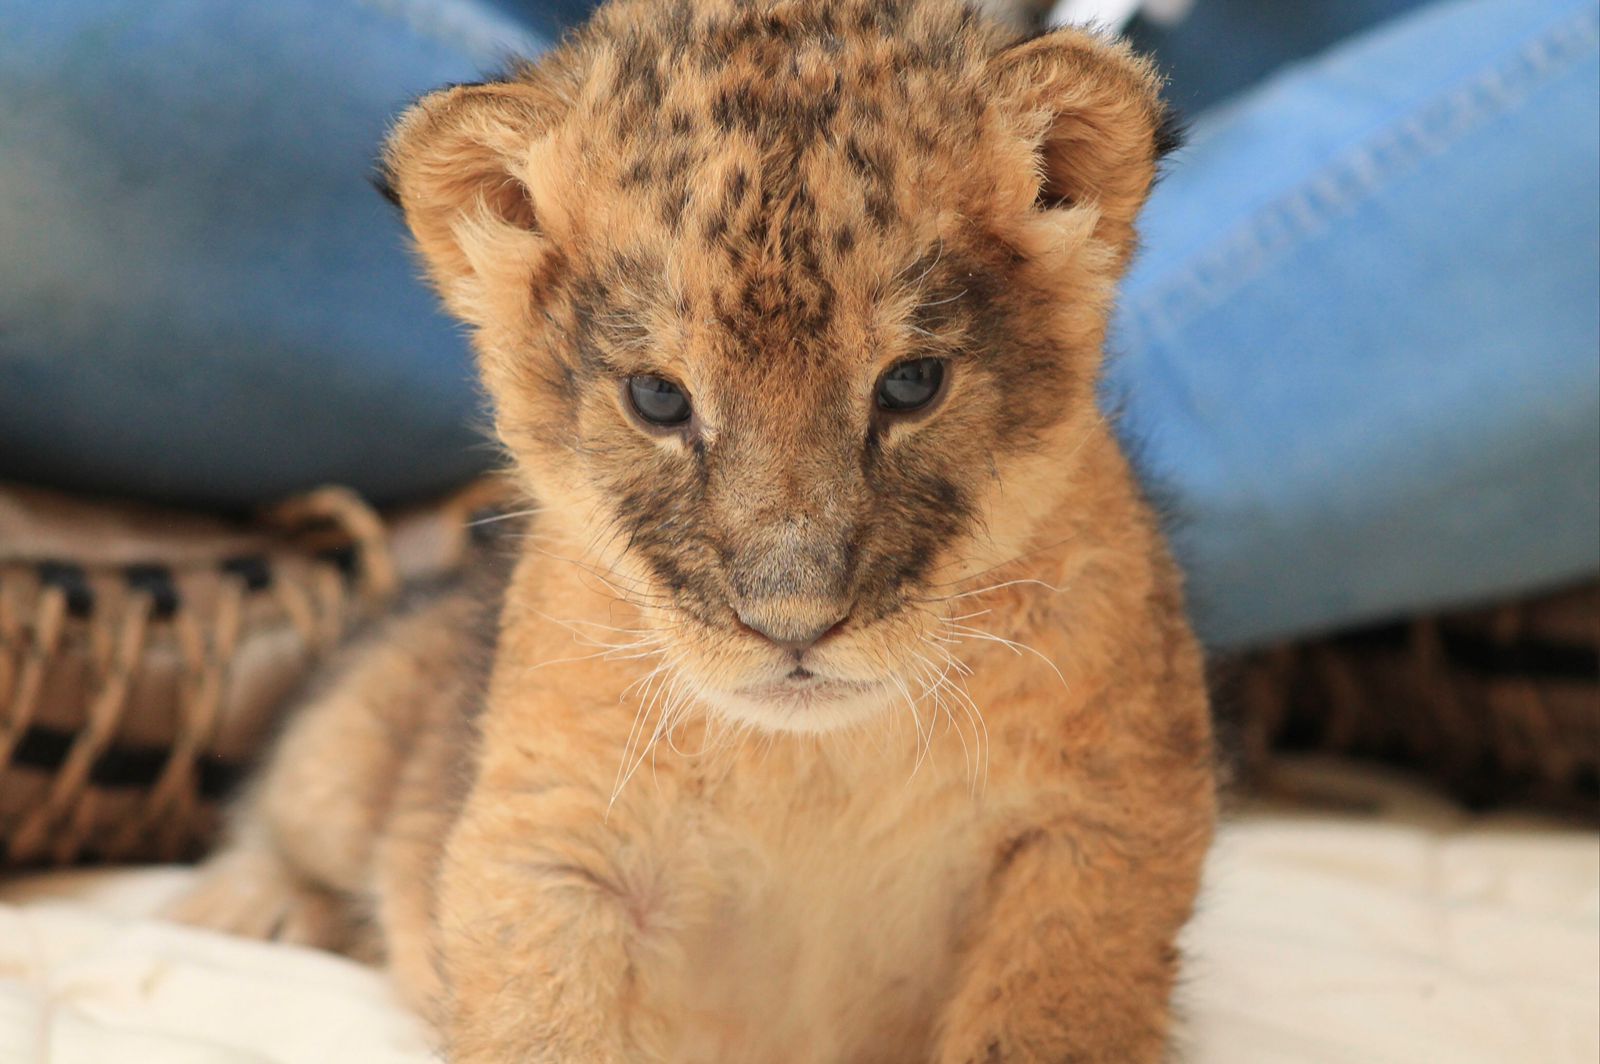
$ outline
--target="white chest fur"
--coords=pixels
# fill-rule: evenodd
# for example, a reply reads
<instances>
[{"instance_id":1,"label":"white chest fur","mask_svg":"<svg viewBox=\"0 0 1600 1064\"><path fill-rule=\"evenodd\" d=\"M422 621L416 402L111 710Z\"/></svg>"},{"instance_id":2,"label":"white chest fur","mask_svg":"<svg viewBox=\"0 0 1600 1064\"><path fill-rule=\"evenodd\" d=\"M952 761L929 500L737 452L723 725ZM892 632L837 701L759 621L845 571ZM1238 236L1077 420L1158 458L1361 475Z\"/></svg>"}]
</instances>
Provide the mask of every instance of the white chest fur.
<instances>
[{"instance_id":1,"label":"white chest fur","mask_svg":"<svg viewBox=\"0 0 1600 1064\"><path fill-rule=\"evenodd\" d=\"M712 843L711 873L719 895L706 920L684 934L683 1006L689 1034L678 1058L683 1061L747 1061L753 1064L887 1064L924 1059L939 1003L951 992L960 933L987 866L981 825L984 804L966 785L944 785L901 777L858 789L843 799L797 794L791 811L753 823L737 816L722 823L728 834Z\"/></svg>"}]
</instances>

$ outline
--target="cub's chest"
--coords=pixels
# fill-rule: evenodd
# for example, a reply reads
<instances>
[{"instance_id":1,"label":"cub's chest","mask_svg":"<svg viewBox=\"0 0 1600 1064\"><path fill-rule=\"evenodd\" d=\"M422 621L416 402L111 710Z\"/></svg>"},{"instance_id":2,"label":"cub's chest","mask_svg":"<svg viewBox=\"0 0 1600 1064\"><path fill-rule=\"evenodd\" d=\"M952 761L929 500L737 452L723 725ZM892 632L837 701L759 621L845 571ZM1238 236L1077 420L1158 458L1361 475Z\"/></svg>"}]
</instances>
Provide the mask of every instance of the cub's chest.
<instances>
[{"instance_id":1,"label":"cub's chest","mask_svg":"<svg viewBox=\"0 0 1600 1064\"><path fill-rule=\"evenodd\" d=\"M709 867L714 895L703 922L685 937L684 1013L699 1045L687 1058L762 1061L883 1061L921 1059L940 1005L951 991L960 936L980 893L989 866L984 816L965 787L956 795L920 795L908 800L792 810L760 823L731 821L712 845Z\"/></svg>"}]
</instances>

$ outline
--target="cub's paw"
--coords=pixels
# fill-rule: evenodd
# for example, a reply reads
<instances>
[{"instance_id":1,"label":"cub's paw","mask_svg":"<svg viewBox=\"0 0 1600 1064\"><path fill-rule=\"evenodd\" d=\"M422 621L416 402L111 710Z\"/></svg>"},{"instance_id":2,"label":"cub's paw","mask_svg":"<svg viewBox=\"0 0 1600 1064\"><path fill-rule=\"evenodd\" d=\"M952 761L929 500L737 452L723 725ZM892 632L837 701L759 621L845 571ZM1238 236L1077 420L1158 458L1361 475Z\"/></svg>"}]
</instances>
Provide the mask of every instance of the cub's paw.
<instances>
[{"instance_id":1,"label":"cub's paw","mask_svg":"<svg viewBox=\"0 0 1600 1064\"><path fill-rule=\"evenodd\" d=\"M195 883L164 909L162 915L170 920L248 938L289 943L336 951L347 948L352 934L340 897L305 881L273 854L252 850L236 850L220 853L198 867Z\"/></svg>"}]
</instances>

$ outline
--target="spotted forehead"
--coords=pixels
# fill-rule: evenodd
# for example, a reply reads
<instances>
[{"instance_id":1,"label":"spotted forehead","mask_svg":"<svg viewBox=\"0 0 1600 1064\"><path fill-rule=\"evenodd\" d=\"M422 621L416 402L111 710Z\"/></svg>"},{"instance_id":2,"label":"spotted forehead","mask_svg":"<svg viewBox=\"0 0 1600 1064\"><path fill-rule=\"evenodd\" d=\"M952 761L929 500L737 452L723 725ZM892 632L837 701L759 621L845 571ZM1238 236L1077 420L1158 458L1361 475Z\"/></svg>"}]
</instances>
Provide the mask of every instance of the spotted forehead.
<instances>
[{"instance_id":1,"label":"spotted forehead","mask_svg":"<svg viewBox=\"0 0 1600 1064\"><path fill-rule=\"evenodd\" d=\"M961 212L967 169L952 163L973 157L982 135L981 57L991 51L993 29L960 6L894 0L810 0L806 3L677 4L666 13L617 3L602 9L588 32L582 80L566 129L574 192L588 204L570 212L577 220L576 257L584 260L569 288L581 330L601 354L696 345L696 357L816 366L858 354L909 279L936 285L943 275L927 267L940 237L938 215Z\"/></svg>"},{"instance_id":2,"label":"spotted forehead","mask_svg":"<svg viewBox=\"0 0 1600 1064\"><path fill-rule=\"evenodd\" d=\"M667 6L656 0L628 0L603 6L573 45L573 53L586 55L582 94L592 116L610 118L589 128L619 141L654 136L664 129L686 138L709 129L724 135L742 133L765 144L830 136L841 121L870 126L887 124L929 147L939 142L938 131L982 110L975 76L1000 33L967 7L942 0L682 0Z\"/></svg>"},{"instance_id":3,"label":"spotted forehead","mask_svg":"<svg viewBox=\"0 0 1600 1064\"><path fill-rule=\"evenodd\" d=\"M616 196L624 202L601 239L582 242L587 282L578 286L593 310L642 334L700 339L702 346L721 335L732 351L824 354L847 336L861 338L910 315L922 304L942 302L966 257L953 247L941 221L948 216L938 197L896 177L900 167L885 146L853 131L780 165L735 143L675 147L657 142L641 144L617 181Z\"/></svg>"},{"instance_id":4,"label":"spotted forehead","mask_svg":"<svg viewBox=\"0 0 1600 1064\"><path fill-rule=\"evenodd\" d=\"M840 250L905 223L911 198L926 200L951 186L951 161L972 155L980 139L985 111L981 57L994 30L962 7L886 0L810 0L806 3L676 4L667 17L628 4L605 7L574 54L583 55L577 106L567 114L573 165L583 168L586 187L649 203L634 222L691 237L739 258L751 243L783 243L777 249L813 266L826 241ZM820 233L819 200L840 218Z\"/></svg>"}]
</instances>

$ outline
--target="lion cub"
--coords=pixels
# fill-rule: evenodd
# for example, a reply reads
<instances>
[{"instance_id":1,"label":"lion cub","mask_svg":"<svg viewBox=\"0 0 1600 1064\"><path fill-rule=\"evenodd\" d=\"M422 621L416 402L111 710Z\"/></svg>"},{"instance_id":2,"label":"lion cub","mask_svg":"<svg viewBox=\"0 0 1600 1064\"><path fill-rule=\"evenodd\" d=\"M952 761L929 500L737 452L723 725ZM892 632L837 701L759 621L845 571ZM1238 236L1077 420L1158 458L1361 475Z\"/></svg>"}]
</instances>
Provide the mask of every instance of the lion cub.
<instances>
[{"instance_id":1,"label":"lion cub","mask_svg":"<svg viewBox=\"0 0 1600 1064\"><path fill-rule=\"evenodd\" d=\"M1167 135L1157 76L1121 45L1071 29L1020 40L948 0L615 0L559 48L500 82L443 89L405 114L387 147L391 181L443 301L471 327L500 436L539 512L500 591L449 598L401 619L300 714L184 913L188 919L382 958L457 1063L1154 1061L1163 1054L1179 929L1189 914L1214 818L1212 750L1200 657L1184 618L1178 577L1095 399L1106 313Z\"/></svg>"}]
</instances>

